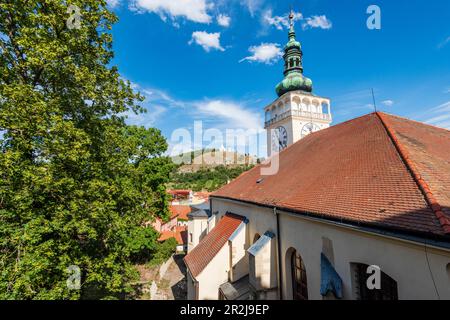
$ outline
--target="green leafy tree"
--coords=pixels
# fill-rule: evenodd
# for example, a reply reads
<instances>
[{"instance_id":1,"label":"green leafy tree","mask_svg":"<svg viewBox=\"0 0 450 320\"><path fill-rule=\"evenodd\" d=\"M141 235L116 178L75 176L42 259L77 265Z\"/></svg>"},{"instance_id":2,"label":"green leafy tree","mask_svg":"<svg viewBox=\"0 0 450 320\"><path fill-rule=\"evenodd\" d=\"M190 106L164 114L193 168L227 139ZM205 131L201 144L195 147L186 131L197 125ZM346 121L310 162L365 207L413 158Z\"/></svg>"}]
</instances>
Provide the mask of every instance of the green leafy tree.
<instances>
[{"instance_id":1,"label":"green leafy tree","mask_svg":"<svg viewBox=\"0 0 450 320\"><path fill-rule=\"evenodd\" d=\"M243 165L231 167L221 165L213 168L204 168L195 172L179 172L175 169L171 175L171 185L177 189L191 189L195 191L200 191L205 190L210 191L214 191L225 185L230 180L237 178L239 175L253 167L252 165Z\"/></svg>"},{"instance_id":2,"label":"green leafy tree","mask_svg":"<svg viewBox=\"0 0 450 320\"><path fill-rule=\"evenodd\" d=\"M164 185L172 168L170 159L162 156L168 147L159 130L125 125L124 116L127 112L142 112L139 102L142 98L119 75L117 68L110 65L113 54L110 30L117 17L108 11L104 0L1 0L0 5L0 299L77 299L91 296L94 291L97 298L120 297L130 289L128 282L135 275L131 259L142 250L155 251L157 234L152 230L146 230L141 226L151 212L165 218L168 213ZM81 290L70 290L66 283L69 275L67 267L77 265L81 271ZM67 10L72 5L78 6L81 20L73 9Z\"/></svg>"},{"instance_id":3,"label":"green leafy tree","mask_svg":"<svg viewBox=\"0 0 450 320\"><path fill-rule=\"evenodd\" d=\"M150 266L154 266L162 263L168 259L176 250L177 242L174 238L169 238L155 248L155 250L152 255L153 256L152 260L150 260L149 264Z\"/></svg>"}]
</instances>

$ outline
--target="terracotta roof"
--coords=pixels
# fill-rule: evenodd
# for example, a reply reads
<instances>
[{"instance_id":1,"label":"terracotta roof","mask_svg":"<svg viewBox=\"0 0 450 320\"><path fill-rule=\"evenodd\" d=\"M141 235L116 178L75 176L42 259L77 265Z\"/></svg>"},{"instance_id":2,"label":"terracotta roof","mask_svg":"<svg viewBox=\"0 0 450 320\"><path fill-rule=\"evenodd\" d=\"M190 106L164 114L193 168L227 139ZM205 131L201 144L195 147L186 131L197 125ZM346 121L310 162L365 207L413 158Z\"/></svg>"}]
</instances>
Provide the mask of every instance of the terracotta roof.
<instances>
[{"instance_id":1,"label":"terracotta roof","mask_svg":"<svg viewBox=\"0 0 450 320\"><path fill-rule=\"evenodd\" d=\"M198 276L209 263L227 242L231 235L245 219L244 217L233 214L227 213L223 217L216 225L200 242L197 246L193 248L191 252L187 254L184 260L192 275L194 277Z\"/></svg>"},{"instance_id":2,"label":"terracotta roof","mask_svg":"<svg viewBox=\"0 0 450 320\"><path fill-rule=\"evenodd\" d=\"M260 166L253 168L216 192L211 196L238 200L285 209L318 216L322 218L364 224L408 232L432 234L442 236L450 233L450 131L383 113L373 113L314 133L292 145L280 153L279 172L275 175L264 177L260 175Z\"/></svg>"},{"instance_id":3,"label":"terracotta roof","mask_svg":"<svg viewBox=\"0 0 450 320\"><path fill-rule=\"evenodd\" d=\"M174 237L178 244L187 244L187 229L185 226L181 227L179 226L174 229L176 230L166 231L162 232L158 240L159 241L164 241Z\"/></svg>"},{"instance_id":4,"label":"terracotta roof","mask_svg":"<svg viewBox=\"0 0 450 320\"><path fill-rule=\"evenodd\" d=\"M191 190L167 190L167 194L168 193L172 195L181 195L186 196L190 194Z\"/></svg>"},{"instance_id":5,"label":"terracotta roof","mask_svg":"<svg viewBox=\"0 0 450 320\"><path fill-rule=\"evenodd\" d=\"M212 192L196 192L194 195L199 198L201 198L208 199L211 193Z\"/></svg>"},{"instance_id":6,"label":"terracotta roof","mask_svg":"<svg viewBox=\"0 0 450 320\"><path fill-rule=\"evenodd\" d=\"M170 205L169 210L170 208L171 214L170 220L176 217L183 220L188 220L188 215L191 211L191 207L187 205Z\"/></svg>"}]
</instances>

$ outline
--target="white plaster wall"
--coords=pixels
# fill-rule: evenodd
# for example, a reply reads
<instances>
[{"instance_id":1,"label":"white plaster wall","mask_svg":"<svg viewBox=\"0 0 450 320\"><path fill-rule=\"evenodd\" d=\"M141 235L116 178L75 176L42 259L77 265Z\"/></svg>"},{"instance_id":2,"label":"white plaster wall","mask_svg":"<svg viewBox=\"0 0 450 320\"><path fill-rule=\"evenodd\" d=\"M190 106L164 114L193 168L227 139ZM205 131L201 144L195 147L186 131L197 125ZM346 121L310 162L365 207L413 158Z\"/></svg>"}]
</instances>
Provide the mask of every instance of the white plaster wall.
<instances>
[{"instance_id":1,"label":"white plaster wall","mask_svg":"<svg viewBox=\"0 0 450 320\"><path fill-rule=\"evenodd\" d=\"M249 279L251 284L255 289L260 290L264 290L276 288L278 287L277 275L276 270L277 272L276 263L277 265L276 242L276 238L272 238L269 242L264 245L256 255L249 254L250 258L250 270L249 268L250 275Z\"/></svg>"},{"instance_id":2,"label":"white plaster wall","mask_svg":"<svg viewBox=\"0 0 450 320\"><path fill-rule=\"evenodd\" d=\"M208 234L215 226L216 220L215 215L212 215L208 220Z\"/></svg>"},{"instance_id":3,"label":"white plaster wall","mask_svg":"<svg viewBox=\"0 0 450 320\"><path fill-rule=\"evenodd\" d=\"M197 217L195 218L189 218L188 225L188 252L190 252L201 240L208 232L207 227L208 229L208 222L206 216L205 218L201 217L201 218ZM192 242L191 239L191 232L192 234Z\"/></svg>"},{"instance_id":4,"label":"white plaster wall","mask_svg":"<svg viewBox=\"0 0 450 320\"><path fill-rule=\"evenodd\" d=\"M218 300L219 296L219 286L224 283L228 281L229 265L229 247L227 242L221 249L218 253L210 262L206 267L196 278L199 284L199 300Z\"/></svg>"},{"instance_id":5,"label":"white plaster wall","mask_svg":"<svg viewBox=\"0 0 450 320\"><path fill-rule=\"evenodd\" d=\"M290 267L286 268L286 251L293 246L302 257L307 271L308 293L310 299L322 299L320 292L320 255L322 248L321 236L325 236L333 242L335 268L343 280L344 299L355 299L354 292L352 286L352 277L350 265L352 262L378 265L381 270L397 281L399 299L438 299L428 267L426 254L423 246L363 233L281 214L280 223L283 281L283 295L288 298L292 297L290 282L290 275L286 272ZM428 259L441 298L450 300L450 280L446 274L445 265L450 262L450 253L445 251L428 249Z\"/></svg>"},{"instance_id":6,"label":"white plaster wall","mask_svg":"<svg viewBox=\"0 0 450 320\"><path fill-rule=\"evenodd\" d=\"M230 281L233 282L238 280L247 275L249 269L247 249L247 224L243 223L242 226L235 235L232 240L229 240L228 242L230 253L230 264L232 267L230 273Z\"/></svg>"}]
</instances>

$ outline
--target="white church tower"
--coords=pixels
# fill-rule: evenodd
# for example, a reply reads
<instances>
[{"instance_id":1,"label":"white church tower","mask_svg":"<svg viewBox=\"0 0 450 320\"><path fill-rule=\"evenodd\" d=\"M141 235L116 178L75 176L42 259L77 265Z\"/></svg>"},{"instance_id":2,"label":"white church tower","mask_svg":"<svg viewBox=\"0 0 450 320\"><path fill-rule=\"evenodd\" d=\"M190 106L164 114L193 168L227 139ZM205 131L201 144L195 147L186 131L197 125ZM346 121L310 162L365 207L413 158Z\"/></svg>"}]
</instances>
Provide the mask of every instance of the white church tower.
<instances>
[{"instance_id":1,"label":"white church tower","mask_svg":"<svg viewBox=\"0 0 450 320\"><path fill-rule=\"evenodd\" d=\"M277 85L276 90L279 98L265 108L265 128L267 131L267 144L268 156L280 151L302 138L311 133L329 127L332 121L330 109L330 99L318 96L312 93L312 81L303 75L302 56L301 44L296 39L293 20L294 16L292 11L289 17L290 21L289 40L284 49L284 80Z\"/></svg>"}]
</instances>

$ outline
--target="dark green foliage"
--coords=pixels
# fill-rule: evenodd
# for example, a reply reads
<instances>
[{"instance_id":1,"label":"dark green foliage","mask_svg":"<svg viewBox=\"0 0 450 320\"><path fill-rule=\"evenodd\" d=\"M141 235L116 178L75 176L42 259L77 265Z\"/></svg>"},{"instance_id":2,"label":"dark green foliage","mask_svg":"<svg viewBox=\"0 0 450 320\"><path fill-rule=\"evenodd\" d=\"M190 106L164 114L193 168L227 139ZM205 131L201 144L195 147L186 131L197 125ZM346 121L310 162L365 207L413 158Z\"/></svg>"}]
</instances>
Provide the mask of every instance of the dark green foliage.
<instances>
[{"instance_id":1,"label":"dark green foliage","mask_svg":"<svg viewBox=\"0 0 450 320\"><path fill-rule=\"evenodd\" d=\"M177 244L177 241L173 238L169 238L158 246L157 245L156 249L154 253L153 251L152 258L149 263L150 266L154 266L160 264L164 262L175 252Z\"/></svg>"},{"instance_id":2,"label":"dark green foliage","mask_svg":"<svg viewBox=\"0 0 450 320\"><path fill-rule=\"evenodd\" d=\"M218 166L214 168L204 169L194 172L188 172L184 173L174 172L171 176L171 187L175 189L191 189L195 191L200 191L204 190L211 191L217 190L228 182L236 178L244 172L252 168L252 166L247 166L243 165L234 167Z\"/></svg>"}]
</instances>

